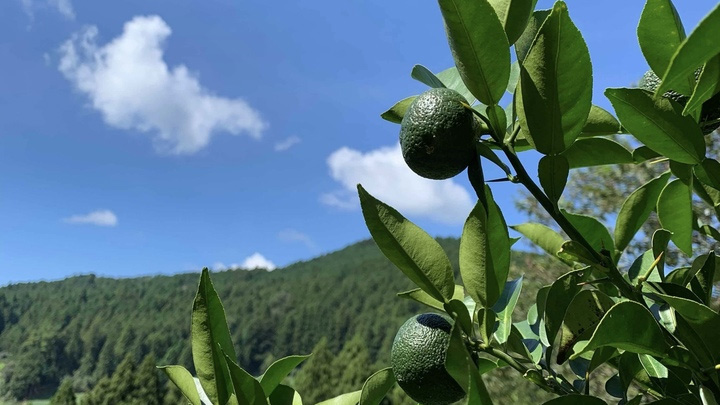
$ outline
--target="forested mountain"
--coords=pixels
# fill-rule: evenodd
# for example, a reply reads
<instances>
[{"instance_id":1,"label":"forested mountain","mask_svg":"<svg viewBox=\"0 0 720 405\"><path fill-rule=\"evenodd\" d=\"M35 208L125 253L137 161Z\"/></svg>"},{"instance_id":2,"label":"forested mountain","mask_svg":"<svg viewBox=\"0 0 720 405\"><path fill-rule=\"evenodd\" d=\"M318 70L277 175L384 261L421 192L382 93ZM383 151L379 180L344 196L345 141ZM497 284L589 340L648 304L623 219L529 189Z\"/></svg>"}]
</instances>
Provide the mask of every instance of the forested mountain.
<instances>
[{"instance_id":1,"label":"forested mountain","mask_svg":"<svg viewBox=\"0 0 720 405\"><path fill-rule=\"evenodd\" d=\"M236 270L212 273L212 280L223 302L241 365L256 375L275 359L290 354L316 353L292 379L308 405L344 391L359 389L362 382L373 370L388 365L390 347L398 327L411 315L429 310L417 304L397 297L397 293L414 287L381 253L372 241L363 241L336 252L270 272L263 270ZM0 392L6 398L26 398L54 392L65 377L71 377L74 392L86 392L99 383L110 384L110 377L125 363L128 369L148 362L146 356L153 356L157 364L181 364L192 370L190 339L190 315L199 274L189 274L122 279L101 278L92 275L73 277L61 281L20 284L0 288ZM541 285L547 284L563 271L550 259L527 253L514 253L512 275L526 274L519 307L524 311ZM542 394L521 379L515 380L515 390L507 390L507 380L501 375L490 380L491 389L504 393L507 399L497 403L534 403L533 396ZM458 244L457 239L438 239L457 270ZM165 397L165 403L178 403L177 393L170 390ZM390 399L394 404L406 402L396 390ZM509 396L520 398L530 395L526 400L514 401Z\"/></svg>"}]
</instances>

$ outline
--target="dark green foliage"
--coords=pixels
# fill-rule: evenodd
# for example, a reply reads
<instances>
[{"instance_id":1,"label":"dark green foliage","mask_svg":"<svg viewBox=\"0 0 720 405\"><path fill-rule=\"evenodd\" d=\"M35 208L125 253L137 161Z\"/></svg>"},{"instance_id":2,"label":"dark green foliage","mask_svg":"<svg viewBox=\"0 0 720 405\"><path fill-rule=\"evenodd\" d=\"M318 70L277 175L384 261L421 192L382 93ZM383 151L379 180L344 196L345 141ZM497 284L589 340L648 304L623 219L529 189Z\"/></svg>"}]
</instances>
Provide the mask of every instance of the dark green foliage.
<instances>
[{"instance_id":1,"label":"dark green foliage","mask_svg":"<svg viewBox=\"0 0 720 405\"><path fill-rule=\"evenodd\" d=\"M334 356L328 347L328 339L323 337L313 349L311 358L307 360L299 372L295 381L294 388L303 395L303 401L309 403L316 403L334 396L337 391L335 388L335 382L338 378L338 371L333 365Z\"/></svg>"},{"instance_id":2,"label":"dark green foliage","mask_svg":"<svg viewBox=\"0 0 720 405\"><path fill-rule=\"evenodd\" d=\"M76 405L76 396L73 387L73 383L71 379L67 378L62 381L57 391L50 400L50 405Z\"/></svg>"}]
</instances>

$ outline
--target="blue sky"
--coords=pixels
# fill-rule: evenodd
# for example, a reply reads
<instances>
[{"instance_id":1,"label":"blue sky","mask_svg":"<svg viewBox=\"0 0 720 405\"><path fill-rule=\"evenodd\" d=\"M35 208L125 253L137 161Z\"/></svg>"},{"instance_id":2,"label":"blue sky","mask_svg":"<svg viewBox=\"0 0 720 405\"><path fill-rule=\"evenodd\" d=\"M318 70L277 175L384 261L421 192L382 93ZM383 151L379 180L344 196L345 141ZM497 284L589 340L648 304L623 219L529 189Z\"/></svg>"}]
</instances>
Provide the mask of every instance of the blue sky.
<instances>
[{"instance_id":1,"label":"blue sky","mask_svg":"<svg viewBox=\"0 0 720 405\"><path fill-rule=\"evenodd\" d=\"M398 126L381 120L378 115L397 100L425 90L408 76L413 64L420 63L437 72L453 65L436 3L405 0L324 1L275 3L242 1L146 1L99 2L74 0L11 0L0 3L0 154L0 285L90 273L116 277L189 271L203 267L283 265L320 255L368 237L353 189L359 181L377 197L389 203L435 236L457 236L474 201L465 175L443 182L418 179L404 167L397 146ZM568 0L570 14L589 44L594 70L594 103L610 109L601 92L606 88L631 85L647 68L634 35L643 1L610 1L600 2ZM715 5L715 1L675 1L688 32ZM524 222L512 205L518 189L512 185L494 185L494 192L510 224ZM538 8L548 8L553 3L540 0Z\"/></svg>"}]
</instances>

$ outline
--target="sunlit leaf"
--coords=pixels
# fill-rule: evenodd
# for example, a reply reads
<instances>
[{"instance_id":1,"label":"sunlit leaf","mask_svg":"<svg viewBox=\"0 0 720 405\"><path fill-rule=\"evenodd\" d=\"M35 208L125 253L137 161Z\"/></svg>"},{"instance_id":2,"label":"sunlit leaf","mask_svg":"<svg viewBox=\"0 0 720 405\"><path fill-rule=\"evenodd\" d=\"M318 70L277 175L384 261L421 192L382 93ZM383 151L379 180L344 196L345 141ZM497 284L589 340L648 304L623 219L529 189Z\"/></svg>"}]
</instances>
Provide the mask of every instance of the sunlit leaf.
<instances>
[{"instance_id":1,"label":"sunlit leaf","mask_svg":"<svg viewBox=\"0 0 720 405\"><path fill-rule=\"evenodd\" d=\"M692 189L685 184L680 179L676 179L667 184L663 189L657 201L657 211L659 220L663 228L673 233L672 240L679 249L689 256L692 254L692 227L693 223L692 204Z\"/></svg>"},{"instance_id":2,"label":"sunlit leaf","mask_svg":"<svg viewBox=\"0 0 720 405\"><path fill-rule=\"evenodd\" d=\"M623 203L617 217L614 231L616 247L619 250L624 250L655 208L658 199L670 176L668 171L633 191Z\"/></svg>"}]
</instances>

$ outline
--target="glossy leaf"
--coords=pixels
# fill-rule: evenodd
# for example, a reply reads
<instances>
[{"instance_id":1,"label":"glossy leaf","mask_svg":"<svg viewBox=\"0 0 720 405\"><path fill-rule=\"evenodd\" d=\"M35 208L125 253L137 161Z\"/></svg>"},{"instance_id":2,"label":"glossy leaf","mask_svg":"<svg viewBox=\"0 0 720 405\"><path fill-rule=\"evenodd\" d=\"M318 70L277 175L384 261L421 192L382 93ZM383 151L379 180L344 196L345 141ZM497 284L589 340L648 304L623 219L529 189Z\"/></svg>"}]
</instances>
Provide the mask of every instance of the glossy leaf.
<instances>
[{"instance_id":1,"label":"glossy leaf","mask_svg":"<svg viewBox=\"0 0 720 405\"><path fill-rule=\"evenodd\" d=\"M573 346L579 341L589 339L592 334L604 315L613 305L614 301L605 294L597 290L582 290L575 296L567 307L562 323L561 334L557 358L557 363L561 364L568 358Z\"/></svg>"},{"instance_id":2,"label":"glossy leaf","mask_svg":"<svg viewBox=\"0 0 720 405\"><path fill-rule=\"evenodd\" d=\"M586 268L569 272L559 278L552 284L548 293L544 312L545 318L545 324L549 345L552 346L558 333L560 330L568 307L577 293L583 288L579 283L587 280L590 275L590 270Z\"/></svg>"},{"instance_id":3,"label":"glossy leaf","mask_svg":"<svg viewBox=\"0 0 720 405\"><path fill-rule=\"evenodd\" d=\"M659 220L663 228L668 230L673 233L671 239L679 249L689 256L692 254L692 227L693 223L692 202L692 189L683 183L680 179L676 179L666 185L662 191L657 201L657 211Z\"/></svg>"},{"instance_id":4,"label":"glossy leaf","mask_svg":"<svg viewBox=\"0 0 720 405\"><path fill-rule=\"evenodd\" d=\"M176 365L159 367L176 386L191 405L202 405L200 397L193 376L182 366Z\"/></svg>"},{"instance_id":5,"label":"glossy leaf","mask_svg":"<svg viewBox=\"0 0 720 405\"><path fill-rule=\"evenodd\" d=\"M543 405L607 405L605 401L596 397L587 396L578 394L571 394L559 397L558 397L544 403Z\"/></svg>"},{"instance_id":6,"label":"glossy leaf","mask_svg":"<svg viewBox=\"0 0 720 405\"><path fill-rule=\"evenodd\" d=\"M690 286L693 292L707 305L711 304L713 291L713 281L718 270L716 256L712 250L708 255L706 261L700 269L690 281Z\"/></svg>"},{"instance_id":7,"label":"glossy leaf","mask_svg":"<svg viewBox=\"0 0 720 405\"><path fill-rule=\"evenodd\" d=\"M613 135L622 133L623 129L618 121L614 116L604 109L595 105L592 105L586 122L579 137L592 137L606 135Z\"/></svg>"},{"instance_id":8,"label":"glossy leaf","mask_svg":"<svg viewBox=\"0 0 720 405\"><path fill-rule=\"evenodd\" d=\"M609 346L598 348L598 349L594 351L590 362L588 366L588 373L592 373L596 369L618 355L618 351L614 348Z\"/></svg>"},{"instance_id":9,"label":"glossy leaf","mask_svg":"<svg viewBox=\"0 0 720 405\"><path fill-rule=\"evenodd\" d=\"M491 307L500 296L509 272L510 254L510 243L506 225L499 208L493 199L489 188L485 186L485 195L488 207L484 206L482 200L478 202L466 221L460 243L459 265L463 283L469 295L483 307Z\"/></svg>"},{"instance_id":10,"label":"glossy leaf","mask_svg":"<svg viewBox=\"0 0 720 405\"><path fill-rule=\"evenodd\" d=\"M644 145L635 149L632 153L634 162L637 163L641 163L652 159L659 158L661 155Z\"/></svg>"},{"instance_id":11,"label":"glossy leaf","mask_svg":"<svg viewBox=\"0 0 720 405\"><path fill-rule=\"evenodd\" d=\"M681 115L676 109L680 105L664 97L655 98L648 92L642 89L610 88L605 91L606 97L610 100L622 124L630 133L647 146L671 159L681 163L696 164L701 162L705 154L705 143L703 135L699 126L691 117Z\"/></svg>"},{"instance_id":12,"label":"glossy leaf","mask_svg":"<svg viewBox=\"0 0 720 405\"><path fill-rule=\"evenodd\" d=\"M506 282L502 294L499 299L494 305L492 309L497 315L499 323L498 327L494 335L498 343L503 344L506 342L510 333L512 325L512 315L518 300L522 287L523 276L519 277L519 278Z\"/></svg>"},{"instance_id":13,"label":"glossy leaf","mask_svg":"<svg viewBox=\"0 0 720 405\"><path fill-rule=\"evenodd\" d=\"M524 224L511 226L511 228L523 235L536 245L552 256L557 258L557 253L561 248L565 240L559 233L544 225L539 223L526 223Z\"/></svg>"},{"instance_id":14,"label":"glossy leaf","mask_svg":"<svg viewBox=\"0 0 720 405\"><path fill-rule=\"evenodd\" d=\"M702 161L702 163L694 167L694 173L697 177L702 183L715 189L720 191L720 162L714 159L707 158Z\"/></svg>"},{"instance_id":15,"label":"glossy leaf","mask_svg":"<svg viewBox=\"0 0 720 405\"><path fill-rule=\"evenodd\" d=\"M269 397L268 401L270 405L303 405L302 400L299 394L292 388L286 385L280 384L273 392Z\"/></svg>"},{"instance_id":16,"label":"glossy leaf","mask_svg":"<svg viewBox=\"0 0 720 405\"><path fill-rule=\"evenodd\" d=\"M422 65L415 65L411 72L411 77L416 80L427 85L432 88L444 88L446 87L443 82L434 75L429 69Z\"/></svg>"},{"instance_id":17,"label":"glossy leaf","mask_svg":"<svg viewBox=\"0 0 720 405\"><path fill-rule=\"evenodd\" d=\"M636 284L639 277L649 276L644 280L659 282L663 280L656 269L656 258L652 250L649 250L636 258L628 270L628 277L631 284ZM649 275L647 271L651 271Z\"/></svg>"},{"instance_id":18,"label":"glossy leaf","mask_svg":"<svg viewBox=\"0 0 720 405\"><path fill-rule=\"evenodd\" d=\"M360 398L359 405L379 405L390 389L395 385L396 381L392 369L388 367L380 370L371 375L365 382L362 388L362 393Z\"/></svg>"},{"instance_id":19,"label":"glossy leaf","mask_svg":"<svg viewBox=\"0 0 720 405\"><path fill-rule=\"evenodd\" d=\"M609 346L634 353L654 355L660 357L664 357L670 348L666 343L660 327L651 313L641 304L631 301L624 301L615 305L606 313L587 344L581 349L576 344L576 354L606 346Z\"/></svg>"},{"instance_id":20,"label":"glossy leaf","mask_svg":"<svg viewBox=\"0 0 720 405\"><path fill-rule=\"evenodd\" d=\"M433 308L444 312L443 302L437 300L425 292L418 288L409 291L398 293L397 295L402 298L409 299L413 300ZM452 299L462 300L464 296L464 290L463 286L455 285L455 290Z\"/></svg>"},{"instance_id":21,"label":"glossy leaf","mask_svg":"<svg viewBox=\"0 0 720 405\"><path fill-rule=\"evenodd\" d=\"M563 155L549 155L541 158L538 167L538 176L542 187L548 197L552 202L557 203L561 196L567 182L570 166L567 158Z\"/></svg>"},{"instance_id":22,"label":"glossy leaf","mask_svg":"<svg viewBox=\"0 0 720 405\"><path fill-rule=\"evenodd\" d=\"M618 363L618 368L621 385L624 393L626 395L629 388L633 381L636 380L647 385L651 384L650 378L645 371L638 357L638 354L626 351L620 357Z\"/></svg>"},{"instance_id":23,"label":"glossy leaf","mask_svg":"<svg viewBox=\"0 0 720 405\"><path fill-rule=\"evenodd\" d=\"M523 33L520 38L516 41L515 46L517 60L522 63L525 59L542 25L550 14L551 10L538 10L533 12L530 17Z\"/></svg>"},{"instance_id":24,"label":"glossy leaf","mask_svg":"<svg viewBox=\"0 0 720 405\"><path fill-rule=\"evenodd\" d=\"M512 45L521 35L524 31L529 18L533 10L533 0L488 0L494 8L499 18L503 25L509 44Z\"/></svg>"},{"instance_id":25,"label":"glossy leaf","mask_svg":"<svg viewBox=\"0 0 720 405\"><path fill-rule=\"evenodd\" d=\"M588 49L579 31L569 17L566 4L558 0L540 29L527 56L521 66L520 85L521 97L517 98L517 111L520 125L539 152L548 155L559 154L568 148L580 134L587 120L591 108L592 78L592 69Z\"/></svg>"},{"instance_id":26,"label":"glossy leaf","mask_svg":"<svg viewBox=\"0 0 720 405\"><path fill-rule=\"evenodd\" d=\"M670 305L691 327L703 340L712 358L710 361L713 364L720 362L720 345L707 343L712 342L716 342L720 341L720 315L708 307L695 301L689 299L658 293L657 295Z\"/></svg>"},{"instance_id":27,"label":"glossy leaf","mask_svg":"<svg viewBox=\"0 0 720 405\"><path fill-rule=\"evenodd\" d=\"M320 402L315 405L357 405L361 398L362 390L352 392L343 394L333 398Z\"/></svg>"},{"instance_id":28,"label":"glossy leaf","mask_svg":"<svg viewBox=\"0 0 720 405\"><path fill-rule=\"evenodd\" d=\"M657 360L651 356L643 354L639 355L639 360L647 374L652 378L668 378L668 369L661 363Z\"/></svg>"},{"instance_id":29,"label":"glossy leaf","mask_svg":"<svg viewBox=\"0 0 720 405\"><path fill-rule=\"evenodd\" d=\"M453 66L438 73L436 76L447 88L454 90L461 94L468 102L468 104L472 104L475 100L475 98L465 85L457 69L457 67Z\"/></svg>"},{"instance_id":30,"label":"glossy leaf","mask_svg":"<svg viewBox=\"0 0 720 405\"><path fill-rule=\"evenodd\" d=\"M659 196L670 177L670 173L666 172L633 191L623 203L617 217L614 231L616 247L619 250L624 250L655 208Z\"/></svg>"},{"instance_id":31,"label":"glossy leaf","mask_svg":"<svg viewBox=\"0 0 720 405\"><path fill-rule=\"evenodd\" d=\"M687 76L692 75L696 69L716 55L720 53L720 41L717 41L717 33L720 32L720 5L717 5L706 17L702 19L698 25L688 37L683 42L674 55L668 67L662 77L662 82L656 91L656 94L661 94L668 90L675 88L685 80Z\"/></svg>"},{"instance_id":32,"label":"glossy leaf","mask_svg":"<svg viewBox=\"0 0 720 405\"><path fill-rule=\"evenodd\" d=\"M638 40L643 54L651 69L659 75L665 72L672 58L682 42L686 37L685 31L677 11L671 0L648 0L643 10L637 30ZM674 89L684 94L690 94L694 85L693 76L687 76L692 82L685 80L680 82Z\"/></svg>"},{"instance_id":33,"label":"glossy leaf","mask_svg":"<svg viewBox=\"0 0 720 405\"><path fill-rule=\"evenodd\" d=\"M570 169L616 164L625 164L634 162L632 153L620 144L607 138L585 138L576 140L562 155L567 159Z\"/></svg>"},{"instance_id":34,"label":"glossy leaf","mask_svg":"<svg viewBox=\"0 0 720 405\"><path fill-rule=\"evenodd\" d=\"M311 355L292 355L280 359L272 363L261 377L260 382L266 396L269 396L282 381L286 377L301 363Z\"/></svg>"},{"instance_id":35,"label":"glossy leaf","mask_svg":"<svg viewBox=\"0 0 720 405\"><path fill-rule=\"evenodd\" d=\"M450 262L442 248L437 241L421 229L401 215L398 211L376 199L364 190L361 185L357 185L362 209L366 224L373 238L380 249L388 259L400 269L404 274L424 291L437 300L445 302L452 298L455 288L453 272Z\"/></svg>"},{"instance_id":36,"label":"glossy leaf","mask_svg":"<svg viewBox=\"0 0 720 405\"><path fill-rule=\"evenodd\" d=\"M486 0L479 0L470 2L458 0L439 0L440 9L445 23L450 48L460 75L467 87L478 100L487 105L498 104L505 92L510 72L510 61L509 44L502 25L492 5Z\"/></svg>"},{"instance_id":37,"label":"glossy leaf","mask_svg":"<svg viewBox=\"0 0 720 405\"><path fill-rule=\"evenodd\" d=\"M229 369L233 388L239 405L267 405L266 395L260 382L251 375L236 364L235 361L225 354L225 360Z\"/></svg>"},{"instance_id":38,"label":"glossy leaf","mask_svg":"<svg viewBox=\"0 0 720 405\"><path fill-rule=\"evenodd\" d=\"M690 115L694 112L701 109L703 103L720 92L720 53L706 62L695 86L691 97L688 101L683 110L683 114Z\"/></svg>"},{"instance_id":39,"label":"glossy leaf","mask_svg":"<svg viewBox=\"0 0 720 405\"><path fill-rule=\"evenodd\" d=\"M192 354L197 376L208 398L214 403L226 403L232 393L232 385L223 352L236 358L235 352L228 327L223 306L210 279L209 272L206 267L202 272L198 289L193 306L191 330Z\"/></svg>"},{"instance_id":40,"label":"glossy leaf","mask_svg":"<svg viewBox=\"0 0 720 405\"><path fill-rule=\"evenodd\" d=\"M658 271L662 279L664 276L664 266L666 254L667 246L672 236L672 233L664 229L658 229L653 233L652 238L652 249L654 257L658 257L660 253L664 253L657 265Z\"/></svg>"},{"instance_id":41,"label":"glossy leaf","mask_svg":"<svg viewBox=\"0 0 720 405\"><path fill-rule=\"evenodd\" d=\"M398 102L385 112L381 114L381 118L394 123L400 124L406 112L410 106L417 96L410 96Z\"/></svg>"}]
</instances>

